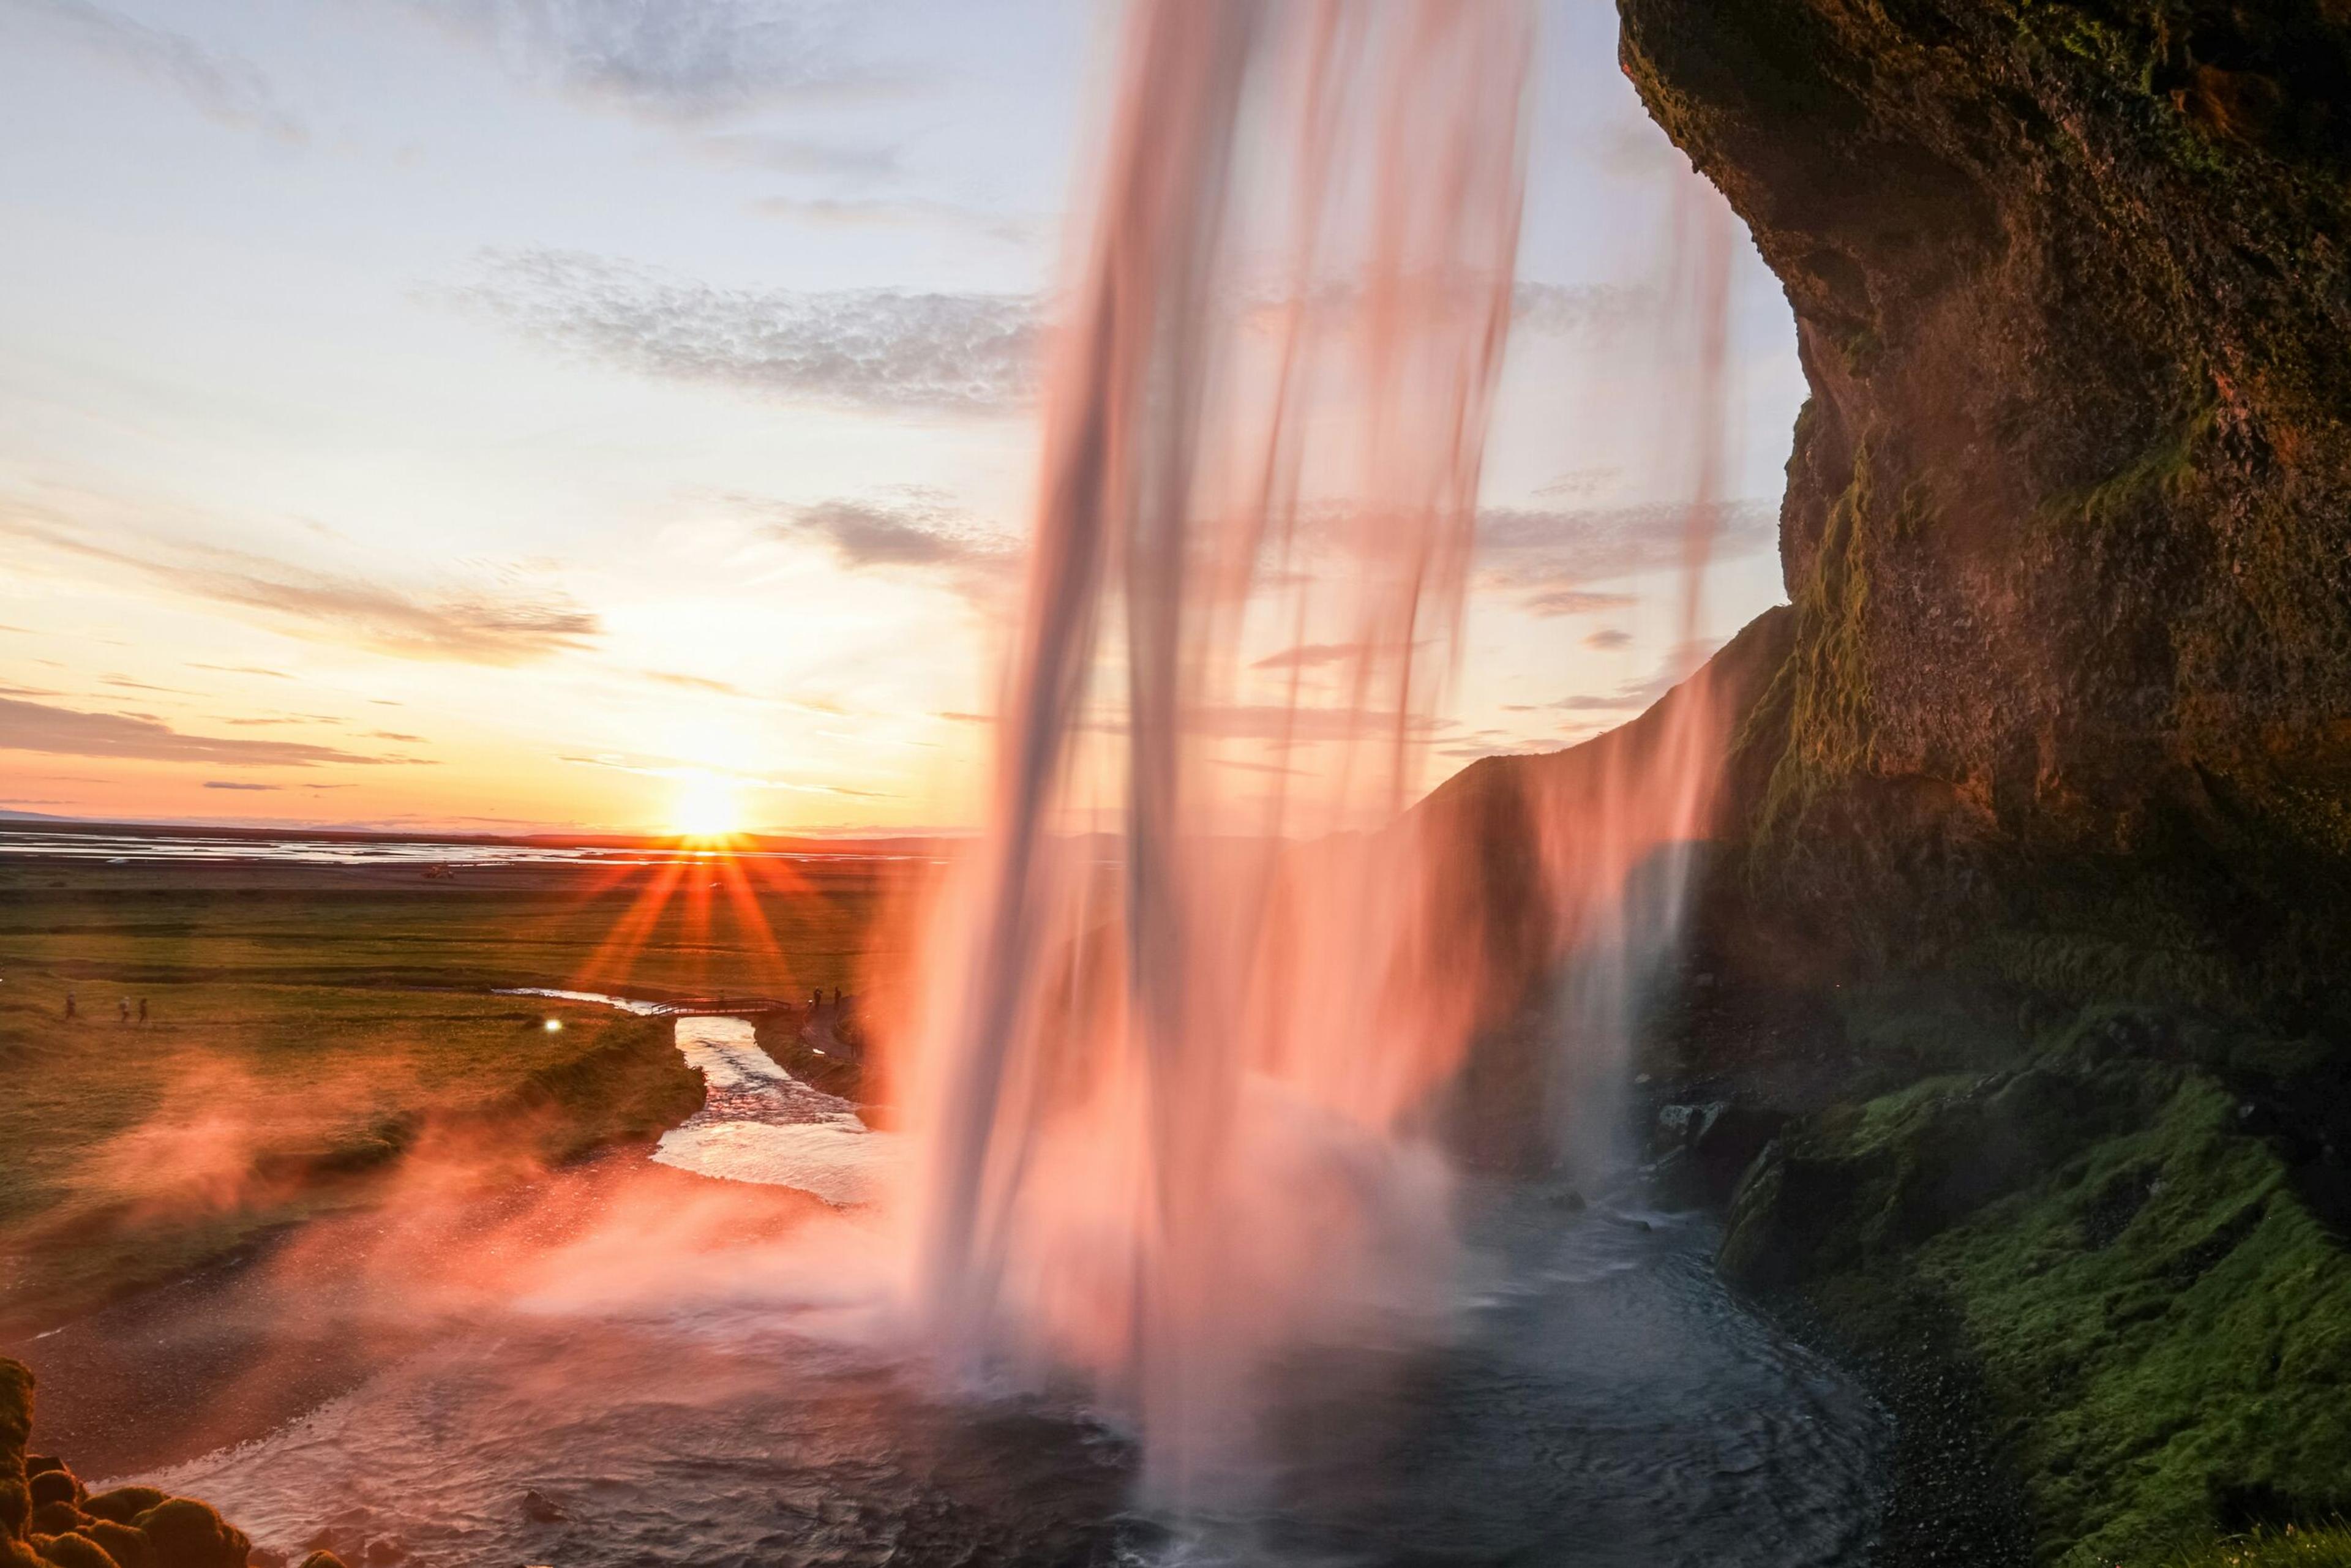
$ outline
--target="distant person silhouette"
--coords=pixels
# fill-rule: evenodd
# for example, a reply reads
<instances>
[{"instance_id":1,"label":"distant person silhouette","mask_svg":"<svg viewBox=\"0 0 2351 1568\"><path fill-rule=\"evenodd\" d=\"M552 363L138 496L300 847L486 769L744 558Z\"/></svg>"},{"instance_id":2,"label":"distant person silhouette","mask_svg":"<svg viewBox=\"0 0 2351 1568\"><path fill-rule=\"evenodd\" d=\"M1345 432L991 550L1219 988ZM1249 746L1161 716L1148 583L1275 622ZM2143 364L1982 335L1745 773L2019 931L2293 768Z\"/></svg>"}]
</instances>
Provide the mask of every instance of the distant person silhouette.
<instances>
[{"instance_id":1,"label":"distant person silhouette","mask_svg":"<svg viewBox=\"0 0 2351 1568\"><path fill-rule=\"evenodd\" d=\"M126 997L118 1000L119 1019L120 1023L127 1026L131 1021L131 1013L130 1001Z\"/></svg>"},{"instance_id":2,"label":"distant person silhouette","mask_svg":"<svg viewBox=\"0 0 2351 1568\"><path fill-rule=\"evenodd\" d=\"M64 1018L69 1020L75 1019L78 1011L75 993L69 988L66 995L64 1006Z\"/></svg>"},{"instance_id":3,"label":"distant person silhouette","mask_svg":"<svg viewBox=\"0 0 2351 1568\"><path fill-rule=\"evenodd\" d=\"M148 1021L149 1014L149 1008L148 999L143 997L138 999L137 1008L137 1020L142 1026Z\"/></svg>"},{"instance_id":4,"label":"distant person silhouette","mask_svg":"<svg viewBox=\"0 0 2351 1568\"><path fill-rule=\"evenodd\" d=\"M822 988L812 988L810 995L810 1007L812 1014L822 1006Z\"/></svg>"}]
</instances>

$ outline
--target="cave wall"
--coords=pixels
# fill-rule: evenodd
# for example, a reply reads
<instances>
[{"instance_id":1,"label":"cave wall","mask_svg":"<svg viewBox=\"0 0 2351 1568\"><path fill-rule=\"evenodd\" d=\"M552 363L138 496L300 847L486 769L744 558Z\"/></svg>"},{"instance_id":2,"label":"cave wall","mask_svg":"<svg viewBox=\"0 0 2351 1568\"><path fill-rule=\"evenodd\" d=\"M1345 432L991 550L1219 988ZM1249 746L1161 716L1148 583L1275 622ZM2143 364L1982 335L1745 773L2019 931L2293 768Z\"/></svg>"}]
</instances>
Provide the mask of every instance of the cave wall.
<instances>
[{"instance_id":1,"label":"cave wall","mask_svg":"<svg viewBox=\"0 0 2351 1568\"><path fill-rule=\"evenodd\" d=\"M2351 915L2351 267L2344 251L2351 162L2351 2L2059 4L2038 0L1621 0L1623 65L1656 119L1738 209L1789 293L1812 394L1797 427L1780 529L1794 647L1741 737L1737 820L1751 887L1823 933L1898 952L1989 942L2018 983L2057 990L2163 987L2325 1010Z\"/></svg>"}]
</instances>

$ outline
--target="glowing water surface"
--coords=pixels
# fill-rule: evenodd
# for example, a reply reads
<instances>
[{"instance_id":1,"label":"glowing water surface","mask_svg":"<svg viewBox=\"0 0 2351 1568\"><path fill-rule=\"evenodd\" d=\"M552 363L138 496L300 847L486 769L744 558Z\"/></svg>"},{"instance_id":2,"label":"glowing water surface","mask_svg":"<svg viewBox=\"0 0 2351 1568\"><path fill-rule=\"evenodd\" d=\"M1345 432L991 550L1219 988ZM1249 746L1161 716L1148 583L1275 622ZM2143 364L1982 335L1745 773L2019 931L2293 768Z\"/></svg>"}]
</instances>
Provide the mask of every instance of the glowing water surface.
<instances>
[{"instance_id":1,"label":"glowing water surface","mask_svg":"<svg viewBox=\"0 0 2351 1568\"><path fill-rule=\"evenodd\" d=\"M1635 1186L1574 1212L1559 1191L1530 1184L1474 1186L1461 1195L1468 1268L1455 1285L1457 1330L1444 1343L1402 1351L1392 1342L1305 1345L1277 1369L1268 1393L1267 1483L1247 1516L1160 1521L1131 1510L1132 1442L1069 1396L946 1396L877 1329L881 1287L852 1268L775 1278L747 1248L738 1281L669 1289L664 1259L649 1249L635 1290L597 1300L555 1285L450 1318L426 1348L400 1357L351 1391L261 1439L141 1479L214 1500L266 1547L293 1554L327 1531L346 1550L396 1540L417 1568L480 1564L1083 1563L1834 1564L1863 1562L1879 1503L1886 1418L1849 1381L1739 1306L1713 1275L1710 1222L1640 1207ZM760 1055L737 1019L684 1019L679 1044L712 1083L705 1116L778 1114L766 1094L814 1116L843 1114ZM837 1239L810 1256L853 1257Z\"/></svg>"}]
</instances>

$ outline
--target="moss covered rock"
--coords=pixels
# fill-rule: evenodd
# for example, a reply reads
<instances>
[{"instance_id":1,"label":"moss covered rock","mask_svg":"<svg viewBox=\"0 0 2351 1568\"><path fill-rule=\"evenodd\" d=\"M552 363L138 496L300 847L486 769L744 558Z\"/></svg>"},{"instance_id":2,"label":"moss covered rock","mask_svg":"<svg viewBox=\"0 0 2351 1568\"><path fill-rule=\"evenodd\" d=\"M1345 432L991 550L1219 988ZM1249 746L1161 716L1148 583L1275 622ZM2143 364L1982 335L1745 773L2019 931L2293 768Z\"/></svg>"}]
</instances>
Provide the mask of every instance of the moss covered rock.
<instances>
[{"instance_id":1,"label":"moss covered rock","mask_svg":"<svg viewBox=\"0 0 2351 1568\"><path fill-rule=\"evenodd\" d=\"M152 1548L145 1534L131 1525L99 1517L82 1531L98 1544L120 1568L152 1568Z\"/></svg>"},{"instance_id":2,"label":"moss covered rock","mask_svg":"<svg viewBox=\"0 0 2351 1568\"><path fill-rule=\"evenodd\" d=\"M67 1532L52 1536L40 1549L39 1555L58 1568L120 1568L114 1559L89 1536L78 1532Z\"/></svg>"},{"instance_id":3,"label":"moss covered rock","mask_svg":"<svg viewBox=\"0 0 2351 1568\"><path fill-rule=\"evenodd\" d=\"M212 1506L189 1498L170 1498L138 1517L137 1525L152 1545L154 1568L245 1568L251 1543L243 1532L227 1524Z\"/></svg>"},{"instance_id":4,"label":"moss covered rock","mask_svg":"<svg viewBox=\"0 0 2351 1568\"><path fill-rule=\"evenodd\" d=\"M30 1437L34 1387L31 1371L21 1363L0 1357L0 1535L21 1542L26 1534L33 1505L27 1484L26 1452Z\"/></svg>"},{"instance_id":5,"label":"moss covered rock","mask_svg":"<svg viewBox=\"0 0 2351 1568\"><path fill-rule=\"evenodd\" d=\"M35 1507L57 1501L77 1506L87 1494L73 1474L60 1465L30 1474L27 1482L28 1491Z\"/></svg>"},{"instance_id":6,"label":"moss covered rock","mask_svg":"<svg viewBox=\"0 0 2351 1568\"><path fill-rule=\"evenodd\" d=\"M23 1364L0 1357L0 1506L13 1499L21 1508L12 1516L0 1511L0 1568L246 1568L251 1542L207 1504L141 1486L125 1486L90 1496L62 1459L26 1454L33 1422L34 1379Z\"/></svg>"},{"instance_id":7,"label":"moss covered rock","mask_svg":"<svg viewBox=\"0 0 2351 1568\"><path fill-rule=\"evenodd\" d=\"M2239 1098L2201 1069L2141 1061L2067 1060L1991 1081L1938 1080L1809 1119L1760 1159L1735 1201L1723 1263L1748 1282L1796 1287L1847 1341L1898 1360L1901 1337L1920 1331L1919 1301L1937 1303L1924 1347L1963 1364L1986 1391L1988 1437L2024 1483L2035 1559L2075 1567L2163 1560L2180 1542L2324 1521L2351 1507L2351 1260L2306 1207L2269 1139L2245 1132Z\"/></svg>"},{"instance_id":8,"label":"moss covered rock","mask_svg":"<svg viewBox=\"0 0 2351 1568\"><path fill-rule=\"evenodd\" d=\"M168 1494L156 1488L133 1485L116 1488L89 1496L82 1504L83 1511L94 1518L129 1525L141 1514L164 1501Z\"/></svg>"},{"instance_id":9,"label":"moss covered rock","mask_svg":"<svg viewBox=\"0 0 2351 1568\"><path fill-rule=\"evenodd\" d=\"M1798 423L1782 517L1782 560L1795 622L1792 651L1751 735L1747 830L1779 915L1803 913L1825 937L1902 955L1998 932L1975 956L2081 999L2127 986L2162 1000L2252 999L2345 1019L2333 976L2351 955L2351 14L2328 0L2232 6L2158 0L1937 0L1886 6L1820 0L1621 0L1624 65L1657 120L1737 206L1793 306L1812 399Z\"/></svg>"}]
</instances>

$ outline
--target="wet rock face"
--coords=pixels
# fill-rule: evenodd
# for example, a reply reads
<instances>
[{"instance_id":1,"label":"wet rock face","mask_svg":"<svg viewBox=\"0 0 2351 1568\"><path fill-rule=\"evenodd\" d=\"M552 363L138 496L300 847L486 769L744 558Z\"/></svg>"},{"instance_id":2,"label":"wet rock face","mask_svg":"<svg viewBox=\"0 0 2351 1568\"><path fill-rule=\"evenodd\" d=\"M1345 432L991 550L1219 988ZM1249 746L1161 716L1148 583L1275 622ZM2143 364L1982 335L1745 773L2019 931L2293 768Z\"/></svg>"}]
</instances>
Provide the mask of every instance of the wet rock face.
<instances>
[{"instance_id":1,"label":"wet rock face","mask_svg":"<svg viewBox=\"0 0 2351 1568\"><path fill-rule=\"evenodd\" d=\"M2192 0L1621 0L1623 63L1655 117L1740 210L1793 304L1813 395L1799 422L1782 520L1783 570L1798 612L1794 652L1746 741L1765 782L1747 804L1751 831L1790 892L1833 902L1864 888L1967 902L2012 878L2006 859L2220 869L2235 892L2203 895L2211 929L2237 922L2228 904L2340 898L2351 880L2351 5L2330 0L2232 5Z\"/></svg>"}]
</instances>

